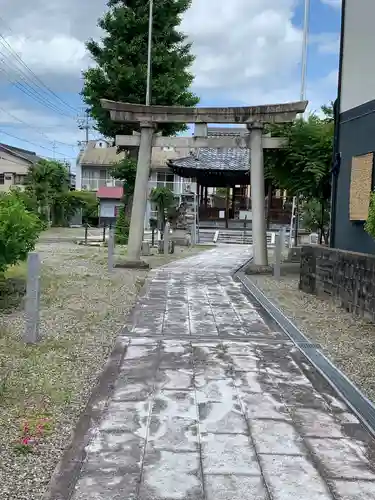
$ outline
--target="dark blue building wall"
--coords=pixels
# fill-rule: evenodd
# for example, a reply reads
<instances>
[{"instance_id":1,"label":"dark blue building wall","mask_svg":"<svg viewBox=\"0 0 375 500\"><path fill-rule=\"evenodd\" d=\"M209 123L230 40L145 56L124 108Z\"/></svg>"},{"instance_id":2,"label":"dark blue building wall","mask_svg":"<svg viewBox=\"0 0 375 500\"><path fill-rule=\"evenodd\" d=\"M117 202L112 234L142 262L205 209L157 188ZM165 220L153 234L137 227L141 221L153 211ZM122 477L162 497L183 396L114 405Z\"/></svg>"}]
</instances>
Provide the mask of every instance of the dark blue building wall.
<instances>
[{"instance_id":1,"label":"dark blue building wall","mask_svg":"<svg viewBox=\"0 0 375 500\"><path fill-rule=\"evenodd\" d=\"M351 177L351 164L353 156L363 155L371 152L375 152L375 100L342 113L339 118L338 150L341 154L341 162L339 174L337 179L336 206L334 220L333 247L351 251L375 254L375 240L368 235L364 229L364 223L350 221L349 214L350 181Z\"/></svg>"}]
</instances>

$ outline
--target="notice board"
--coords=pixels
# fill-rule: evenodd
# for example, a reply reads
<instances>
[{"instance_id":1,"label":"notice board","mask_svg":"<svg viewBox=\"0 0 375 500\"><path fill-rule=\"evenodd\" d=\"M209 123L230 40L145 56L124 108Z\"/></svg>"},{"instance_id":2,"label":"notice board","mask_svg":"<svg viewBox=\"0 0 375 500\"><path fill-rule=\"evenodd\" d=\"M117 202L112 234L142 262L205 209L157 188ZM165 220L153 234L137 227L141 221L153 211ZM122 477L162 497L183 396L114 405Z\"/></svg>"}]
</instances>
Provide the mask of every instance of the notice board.
<instances>
[{"instance_id":1,"label":"notice board","mask_svg":"<svg viewBox=\"0 0 375 500\"><path fill-rule=\"evenodd\" d=\"M351 221L363 221L367 220L372 189L373 169L373 161L374 157L373 153L367 153L369 154L353 157L352 160L351 171L350 194L349 212Z\"/></svg>"}]
</instances>

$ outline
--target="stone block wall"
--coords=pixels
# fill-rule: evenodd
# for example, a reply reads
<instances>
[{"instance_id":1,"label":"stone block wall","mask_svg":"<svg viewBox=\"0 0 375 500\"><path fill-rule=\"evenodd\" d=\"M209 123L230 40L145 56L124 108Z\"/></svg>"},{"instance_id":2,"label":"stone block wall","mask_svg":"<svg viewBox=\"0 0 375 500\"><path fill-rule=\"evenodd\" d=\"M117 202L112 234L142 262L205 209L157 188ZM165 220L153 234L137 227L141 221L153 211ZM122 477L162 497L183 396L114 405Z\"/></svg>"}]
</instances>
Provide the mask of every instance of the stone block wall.
<instances>
[{"instance_id":1,"label":"stone block wall","mask_svg":"<svg viewBox=\"0 0 375 500\"><path fill-rule=\"evenodd\" d=\"M375 255L356 253L314 245L302 247L300 267L300 280L299 287L302 291L332 300L343 308L352 313L375 321Z\"/></svg>"}]
</instances>

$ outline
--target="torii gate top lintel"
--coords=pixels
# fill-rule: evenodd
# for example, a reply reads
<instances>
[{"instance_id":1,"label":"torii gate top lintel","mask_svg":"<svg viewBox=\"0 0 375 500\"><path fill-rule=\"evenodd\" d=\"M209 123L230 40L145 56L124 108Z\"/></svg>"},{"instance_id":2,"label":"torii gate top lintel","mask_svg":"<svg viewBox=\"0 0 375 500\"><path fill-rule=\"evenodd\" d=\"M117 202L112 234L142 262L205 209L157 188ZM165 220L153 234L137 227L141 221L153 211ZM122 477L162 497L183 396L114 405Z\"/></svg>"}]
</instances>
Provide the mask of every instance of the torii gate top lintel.
<instances>
[{"instance_id":1,"label":"torii gate top lintel","mask_svg":"<svg viewBox=\"0 0 375 500\"><path fill-rule=\"evenodd\" d=\"M103 108L110 111L111 119L116 122L126 123L140 123L144 122L159 123L201 123L224 124L249 124L257 122L262 123L281 123L290 122L295 119L297 114L304 113L307 107L308 101L300 101L288 103L247 107L186 107L172 106L146 105L126 103L101 99L101 104Z\"/></svg>"}]
</instances>

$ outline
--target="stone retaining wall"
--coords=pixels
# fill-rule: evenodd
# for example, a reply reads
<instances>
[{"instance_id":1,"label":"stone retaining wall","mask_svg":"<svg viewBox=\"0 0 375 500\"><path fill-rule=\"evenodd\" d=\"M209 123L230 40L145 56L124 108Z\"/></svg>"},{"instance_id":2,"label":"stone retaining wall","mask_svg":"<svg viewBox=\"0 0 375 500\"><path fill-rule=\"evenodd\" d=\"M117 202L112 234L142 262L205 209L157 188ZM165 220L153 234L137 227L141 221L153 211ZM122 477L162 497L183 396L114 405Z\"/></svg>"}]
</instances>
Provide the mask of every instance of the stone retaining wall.
<instances>
[{"instance_id":1,"label":"stone retaining wall","mask_svg":"<svg viewBox=\"0 0 375 500\"><path fill-rule=\"evenodd\" d=\"M305 292L333 300L348 311L354 314L365 317L373 321L375 320L375 255L356 253L314 245L302 247L300 270L300 278L299 289Z\"/></svg>"}]
</instances>

